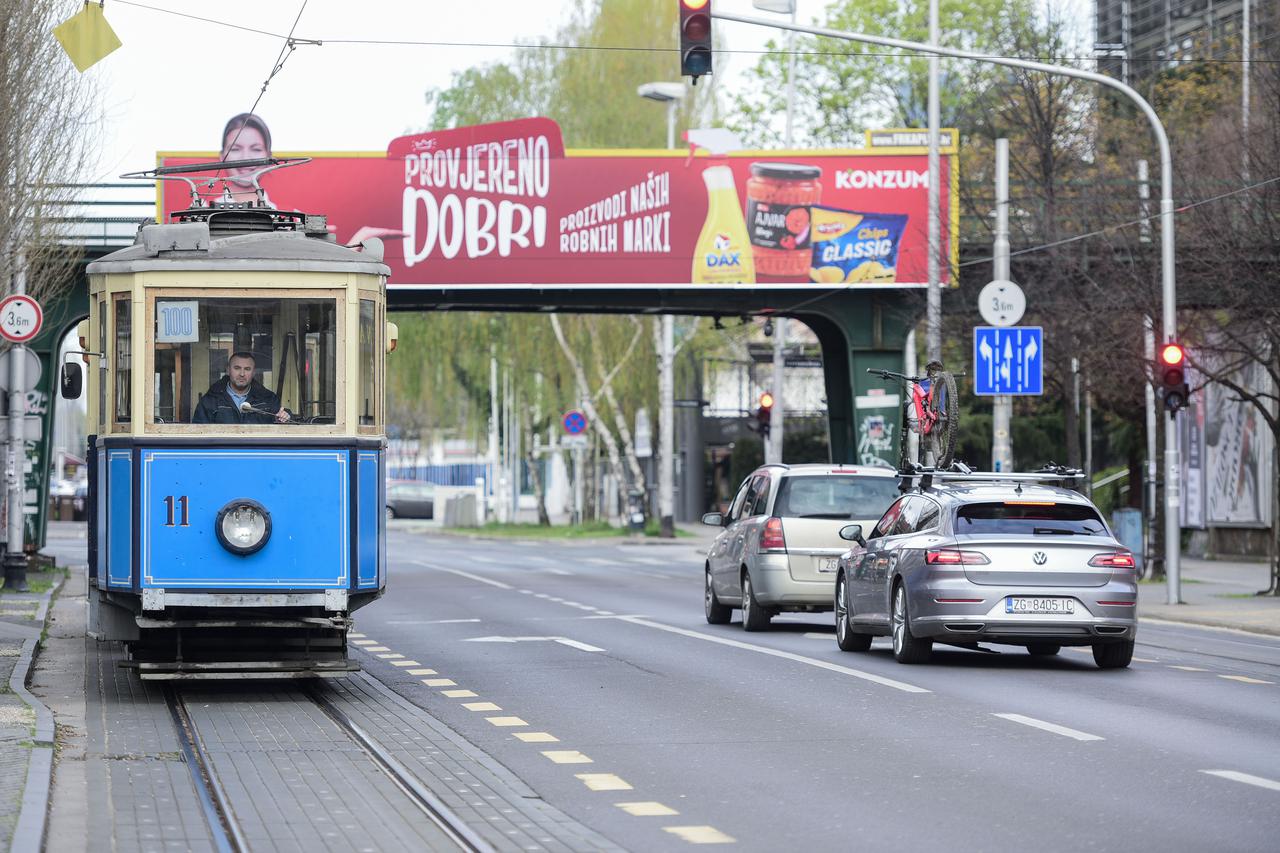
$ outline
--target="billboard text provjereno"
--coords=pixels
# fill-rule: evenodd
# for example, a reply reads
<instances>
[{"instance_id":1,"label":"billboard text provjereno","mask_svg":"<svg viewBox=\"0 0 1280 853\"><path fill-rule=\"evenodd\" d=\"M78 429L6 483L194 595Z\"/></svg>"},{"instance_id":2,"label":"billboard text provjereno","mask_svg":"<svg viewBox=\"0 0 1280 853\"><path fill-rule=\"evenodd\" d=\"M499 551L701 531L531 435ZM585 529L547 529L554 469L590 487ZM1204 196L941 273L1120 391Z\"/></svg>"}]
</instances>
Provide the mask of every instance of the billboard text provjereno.
<instances>
[{"instance_id":1,"label":"billboard text provjereno","mask_svg":"<svg viewBox=\"0 0 1280 853\"><path fill-rule=\"evenodd\" d=\"M529 119L416 134L393 139L385 152L351 153L276 152L276 156L312 155L312 163L268 174L262 182L277 207L327 214L339 241L375 235L384 239L392 286L590 286L635 285L688 286L913 287L927 283L927 155L922 149L884 147L835 151L743 151L724 156L648 150L565 150L558 125L546 118ZM955 148L945 148L941 163L942 270L945 282L956 258ZM171 182L160 187L164 215L188 206L185 186ZM216 153L185 152L160 155L164 166L218 159Z\"/></svg>"}]
</instances>

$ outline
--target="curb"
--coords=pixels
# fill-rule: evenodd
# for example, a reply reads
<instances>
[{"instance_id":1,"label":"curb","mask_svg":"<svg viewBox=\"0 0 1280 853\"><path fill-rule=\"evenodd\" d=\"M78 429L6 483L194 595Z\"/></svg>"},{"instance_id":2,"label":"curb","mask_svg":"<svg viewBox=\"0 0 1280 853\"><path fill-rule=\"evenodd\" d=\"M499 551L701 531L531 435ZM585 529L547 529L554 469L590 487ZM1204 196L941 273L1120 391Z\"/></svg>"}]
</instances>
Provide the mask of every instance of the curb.
<instances>
[{"instance_id":1,"label":"curb","mask_svg":"<svg viewBox=\"0 0 1280 853\"><path fill-rule=\"evenodd\" d=\"M1186 626L1204 629L1226 631L1271 639L1280 636L1280 627L1248 625L1222 620L1214 620L1194 617L1190 618L1177 614L1163 614L1157 615L1145 615L1139 614L1139 622L1145 622L1157 625L1167 625Z\"/></svg>"},{"instance_id":2,"label":"curb","mask_svg":"<svg viewBox=\"0 0 1280 853\"><path fill-rule=\"evenodd\" d=\"M49 802L55 735L54 719L49 707L27 690L26 683L40 644L39 639L28 639L23 642L22 652L10 678L9 687L36 715L35 732L21 806L10 845L10 853L39 853L43 846ZM63 579L50 588L41 601L37 614L37 621L43 631L52 598L61 588Z\"/></svg>"}]
</instances>

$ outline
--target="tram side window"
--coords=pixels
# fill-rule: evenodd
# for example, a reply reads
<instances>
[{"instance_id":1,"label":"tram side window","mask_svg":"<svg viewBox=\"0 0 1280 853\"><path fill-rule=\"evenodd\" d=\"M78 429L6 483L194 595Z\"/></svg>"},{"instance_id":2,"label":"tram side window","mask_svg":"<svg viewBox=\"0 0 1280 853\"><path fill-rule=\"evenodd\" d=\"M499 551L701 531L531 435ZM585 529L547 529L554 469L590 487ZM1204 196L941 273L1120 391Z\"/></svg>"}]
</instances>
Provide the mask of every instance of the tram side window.
<instances>
[{"instance_id":1,"label":"tram side window","mask_svg":"<svg viewBox=\"0 0 1280 853\"><path fill-rule=\"evenodd\" d=\"M131 350L132 338L130 301L127 297L115 300L115 326L114 419L117 424L129 424L131 417Z\"/></svg>"},{"instance_id":2,"label":"tram side window","mask_svg":"<svg viewBox=\"0 0 1280 853\"><path fill-rule=\"evenodd\" d=\"M361 426L370 426L377 424L377 408L376 367L378 358L376 312L374 301L361 299L359 311L359 380L358 421Z\"/></svg>"},{"instance_id":3,"label":"tram side window","mask_svg":"<svg viewBox=\"0 0 1280 853\"><path fill-rule=\"evenodd\" d=\"M154 423L227 425L288 423L303 424L335 424L338 415L336 302L332 299L197 298L160 296L155 301L155 338L152 412Z\"/></svg>"}]
</instances>

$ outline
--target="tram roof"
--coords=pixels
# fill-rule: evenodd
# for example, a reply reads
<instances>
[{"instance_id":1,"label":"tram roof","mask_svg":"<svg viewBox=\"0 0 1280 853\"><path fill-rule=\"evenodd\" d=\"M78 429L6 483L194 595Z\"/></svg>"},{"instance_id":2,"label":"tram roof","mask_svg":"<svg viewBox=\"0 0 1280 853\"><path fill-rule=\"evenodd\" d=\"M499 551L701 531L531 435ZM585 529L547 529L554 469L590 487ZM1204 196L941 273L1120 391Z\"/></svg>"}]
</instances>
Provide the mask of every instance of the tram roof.
<instances>
[{"instance_id":1,"label":"tram roof","mask_svg":"<svg viewBox=\"0 0 1280 853\"><path fill-rule=\"evenodd\" d=\"M360 273L388 276L391 269L381 261L381 253L357 251L298 231L278 231L210 237L208 226L202 222L143 226L135 244L107 255L89 264L87 270L90 274L123 273L163 270L240 270Z\"/></svg>"}]
</instances>

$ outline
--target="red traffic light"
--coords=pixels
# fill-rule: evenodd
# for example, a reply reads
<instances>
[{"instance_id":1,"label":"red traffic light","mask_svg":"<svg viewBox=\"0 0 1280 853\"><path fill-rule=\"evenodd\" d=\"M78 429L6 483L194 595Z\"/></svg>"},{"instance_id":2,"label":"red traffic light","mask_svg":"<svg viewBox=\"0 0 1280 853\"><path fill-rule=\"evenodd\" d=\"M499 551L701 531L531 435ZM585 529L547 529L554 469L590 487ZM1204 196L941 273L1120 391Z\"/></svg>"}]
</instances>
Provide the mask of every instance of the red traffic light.
<instances>
[{"instance_id":1,"label":"red traffic light","mask_svg":"<svg viewBox=\"0 0 1280 853\"><path fill-rule=\"evenodd\" d=\"M698 77L712 73L712 43L711 0L680 0L678 12L681 74L692 78L692 82L696 84Z\"/></svg>"},{"instance_id":2,"label":"red traffic light","mask_svg":"<svg viewBox=\"0 0 1280 853\"><path fill-rule=\"evenodd\" d=\"M759 405L761 409L770 410L775 402L772 394L768 392L765 392L760 395Z\"/></svg>"},{"instance_id":3,"label":"red traffic light","mask_svg":"<svg viewBox=\"0 0 1280 853\"><path fill-rule=\"evenodd\" d=\"M1185 353L1181 345L1176 343L1168 343L1161 349L1161 359L1164 364L1172 366L1181 365L1185 360Z\"/></svg>"}]
</instances>

